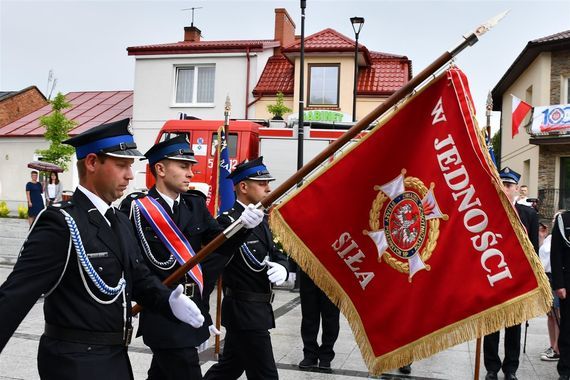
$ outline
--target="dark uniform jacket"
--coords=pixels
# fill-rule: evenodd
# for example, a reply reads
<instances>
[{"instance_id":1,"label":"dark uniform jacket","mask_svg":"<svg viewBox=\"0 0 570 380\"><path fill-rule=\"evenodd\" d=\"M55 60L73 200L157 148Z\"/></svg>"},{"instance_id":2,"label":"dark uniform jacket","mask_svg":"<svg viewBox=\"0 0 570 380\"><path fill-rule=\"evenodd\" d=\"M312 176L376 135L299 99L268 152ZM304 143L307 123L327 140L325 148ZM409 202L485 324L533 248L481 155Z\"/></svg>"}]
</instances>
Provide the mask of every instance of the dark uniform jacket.
<instances>
[{"instance_id":1,"label":"dark uniform jacket","mask_svg":"<svg viewBox=\"0 0 570 380\"><path fill-rule=\"evenodd\" d=\"M39 298L43 295L49 293L44 302L44 315L47 324L68 329L96 332L124 332L125 327L130 327L131 317L131 301L133 300L147 308L160 309L167 315L173 318L168 301L171 291L160 283L150 272L140 254L131 225L127 217L118 212L118 234L114 233L104 218L87 197L80 190L76 190L71 201L58 207L50 206L38 218L24 244L14 269L0 289L0 352L18 326ZM53 354L66 360L47 364L56 372L43 373L40 365L40 375L44 378L57 378L53 373L66 373L65 378L100 379L102 373L92 368L104 367L104 373L113 374L114 364L125 365L118 362L117 350L126 351L124 346L102 346L97 349L92 345L86 345L61 342L58 347L50 346L49 350L58 350ZM88 292L86 287L100 299L107 301L114 298L101 293L78 265L78 256L70 239L70 232L60 208L69 213L75 221L88 257L93 267L107 285L115 288L123 272L127 284L125 289L126 311L123 305L124 301L122 294L111 304L98 303ZM89 367L76 364L80 360L90 362ZM40 344L40 353L44 349L42 340ZM105 379L117 378L112 376Z\"/></svg>"},{"instance_id":2,"label":"dark uniform jacket","mask_svg":"<svg viewBox=\"0 0 570 380\"><path fill-rule=\"evenodd\" d=\"M562 229L565 233L561 234L560 226L558 218L556 218L555 223L552 229L552 234L551 249L550 253L551 257L552 281L552 287L554 290L563 288L570 289L570 248L566 242L570 237L570 212L567 211L561 214L563 223Z\"/></svg>"},{"instance_id":3,"label":"dark uniform jacket","mask_svg":"<svg viewBox=\"0 0 570 380\"><path fill-rule=\"evenodd\" d=\"M539 225L538 215L535 209L531 207L517 203L515 203L515 207L521 221L525 228L529 238L534 248L536 253L538 254L539 250L538 235Z\"/></svg>"},{"instance_id":4,"label":"dark uniform jacket","mask_svg":"<svg viewBox=\"0 0 570 380\"><path fill-rule=\"evenodd\" d=\"M255 293L259 293L268 295L272 293L272 285L268 279L266 267L260 271L253 270L242 253L236 249L230 258L223 273L223 284L225 295L222 305L222 324L228 329L243 330L266 329L275 328L275 323L273 310L270 302L258 302L243 300L228 294L228 287L232 291ZM253 229L251 234L247 237L245 243L260 263L268 255L270 261L276 262L288 268L287 257L276 248L266 217L262 223ZM229 225L239 218L244 209L242 205L236 201L232 209L221 214L218 218L218 222L224 227Z\"/></svg>"},{"instance_id":5,"label":"dark uniform jacket","mask_svg":"<svg viewBox=\"0 0 570 380\"><path fill-rule=\"evenodd\" d=\"M162 314L147 310L142 310L138 333L143 335L144 343L153 348L172 348L193 347L197 346L209 338L208 326L212 324L209 312L208 295L213 288L218 275L223 267L223 258L217 253L211 253L201 264L205 285L202 297L197 286L190 287L191 291L189 295L200 309L206 320L201 328L197 329L180 321L165 318ZM203 197L195 194L182 193L179 207L178 226L196 253L206 244L218 235L223 229L208 211ZM161 262L168 260L171 255L145 218L141 214L141 224L145 238L155 259ZM145 253L143 248L143 255L149 268L162 282L181 266L177 263L170 269L163 269L155 265ZM172 209L153 187L147 195L156 199L172 219ZM121 210L131 215L131 204L133 200L145 196L141 193L134 193L127 197L121 205ZM232 251L236 248L233 238L219 248L219 252ZM192 278L187 275L177 283L193 284ZM247 230L235 237L242 240Z\"/></svg>"}]
</instances>

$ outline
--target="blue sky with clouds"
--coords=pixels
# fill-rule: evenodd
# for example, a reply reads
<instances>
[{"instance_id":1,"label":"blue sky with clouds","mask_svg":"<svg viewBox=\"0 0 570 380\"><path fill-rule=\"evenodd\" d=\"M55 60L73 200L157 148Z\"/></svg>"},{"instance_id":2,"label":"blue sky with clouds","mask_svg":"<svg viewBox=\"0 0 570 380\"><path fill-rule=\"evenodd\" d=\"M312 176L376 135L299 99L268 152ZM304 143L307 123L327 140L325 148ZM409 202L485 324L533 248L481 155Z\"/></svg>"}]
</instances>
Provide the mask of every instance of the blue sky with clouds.
<instances>
[{"instance_id":1,"label":"blue sky with clouds","mask_svg":"<svg viewBox=\"0 0 570 380\"><path fill-rule=\"evenodd\" d=\"M17 90L33 84L45 92L49 70L53 70L58 81L56 92L133 89L134 73L134 58L127 55L126 48L130 46L181 41L184 27L190 24L190 13L182 8L203 7L196 11L195 25L202 30L203 38L209 40L232 39L272 39L274 28L274 8L286 8L297 25L297 34L301 34L299 1L215 1L83 1L79 0L55 1L0 0L0 91ZM466 72L481 121L487 95L530 40L570 29L570 1L415 1L307 0L305 29L308 35L330 27L353 39L354 35L348 18L361 15L366 19L359 41L371 50L406 55L413 61L414 74L418 72L444 51L454 46L464 34L498 13L511 9L506 18L473 47L466 50L456 60L457 65ZM494 129L498 128L498 118L493 117Z\"/></svg>"}]
</instances>

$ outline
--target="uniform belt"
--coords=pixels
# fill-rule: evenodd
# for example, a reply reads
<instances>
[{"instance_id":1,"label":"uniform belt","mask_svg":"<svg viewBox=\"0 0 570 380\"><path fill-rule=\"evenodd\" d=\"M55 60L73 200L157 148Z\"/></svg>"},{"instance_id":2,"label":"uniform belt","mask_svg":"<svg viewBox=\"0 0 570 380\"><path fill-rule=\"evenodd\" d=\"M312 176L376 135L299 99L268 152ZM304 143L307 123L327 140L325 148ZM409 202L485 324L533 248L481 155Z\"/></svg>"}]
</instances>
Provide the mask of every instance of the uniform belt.
<instances>
[{"instance_id":1,"label":"uniform belt","mask_svg":"<svg viewBox=\"0 0 570 380\"><path fill-rule=\"evenodd\" d=\"M132 335L132 327L127 329L126 333L122 332L100 332L80 330L63 328L58 326L51 325L46 323L45 326L44 335L51 338L76 343L100 345L123 346L128 346L130 343Z\"/></svg>"},{"instance_id":2,"label":"uniform belt","mask_svg":"<svg viewBox=\"0 0 570 380\"><path fill-rule=\"evenodd\" d=\"M238 300L254 302L272 303L274 299L274 292L268 293L260 293L237 290L234 290L230 288L225 288L225 295L233 298Z\"/></svg>"},{"instance_id":3,"label":"uniform belt","mask_svg":"<svg viewBox=\"0 0 570 380\"><path fill-rule=\"evenodd\" d=\"M194 282L185 283L181 282L183 283L176 284L173 289L177 287L178 285L182 285L183 287L183 293L187 296L191 298L193 297L195 293L195 289L196 285Z\"/></svg>"}]
</instances>

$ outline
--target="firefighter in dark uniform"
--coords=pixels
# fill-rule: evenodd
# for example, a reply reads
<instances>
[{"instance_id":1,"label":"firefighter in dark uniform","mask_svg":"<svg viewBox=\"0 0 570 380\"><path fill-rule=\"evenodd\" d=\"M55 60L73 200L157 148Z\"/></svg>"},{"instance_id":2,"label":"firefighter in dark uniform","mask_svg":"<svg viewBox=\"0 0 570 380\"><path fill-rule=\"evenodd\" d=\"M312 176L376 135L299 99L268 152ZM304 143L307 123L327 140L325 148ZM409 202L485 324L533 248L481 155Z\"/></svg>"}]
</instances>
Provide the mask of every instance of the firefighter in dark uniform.
<instances>
[{"instance_id":1,"label":"firefighter in dark uniform","mask_svg":"<svg viewBox=\"0 0 570 380\"><path fill-rule=\"evenodd\" d=\"M253 230L244 243L231 257L223 273L224 298L222 305L222 324L226 329L225 343L220 361L209 369L204 378L208 380L215 379L238 379L245 370L248 379L270 380L278 378L270 337L268 330L275 327L275 321L271 303L273 299L272 284L281 285L288 277L287 258L274 244L266 217L263 222ZM233 208L218 217L218 221L225 226L229 225L239 218L249 203L259 203L270 191L269 181L274 180L260 158L239 164L229 177L233 181L237 199Z\"/></svg>"},{"instance_id":2,"label":"firefighter in dark uniform","mask_svg":"<svg viewBox=\"0 0 570 380\"><path fill-rule=\"evenodd\" d=\"M565 211L557 216L552 230L551 253L552 286L560 300L560 331L558 339L558 346L560 354L560 358L557 365L557 369L559 374L559 380L570 380L570 305L569 301L570 277L570 211Z\"/></svg>"},{"instance_id":3,"label":"firefighter in dark uniform","mask_svg":"<svg viewBox=\"0 0 570 380\"><path fill-rule=\"evenodd\" d=\"M330 300L326 295L311 279L307 274L301 271L300 274L300 292L302 317L301 324L301 335L303 343L303 359L299 364L299 368L303 370L317 368L323 372L331 372L331 362L335 355L333 348L339 334L339 318L340 314L339 310ZM318 344L317 339L320 323L322 322L322 328L321 345Z\"/></svg>"},{"instance_id":4,"label":"firefighter in dark uniform","mask_svg":"<svg viewBox=\"0 0 570 380\"><path fill-rule=\"evenodd\" d=\"M202 379L198 353L196 347L209 339L210 332L220 334L212 324L205 292L210 292L216 279L214 272L218 266L215 262L224 259L217 253L212 253L200 264L204 280L209 282L202 295L197 285L188 274L179 282L184 285L186 294L197 304L206 320L203 326L197 329L183 323L165 317L161 314L151 310L142 310L138 333L142 334L144 342L153 352L153 357L148 374L148 380L169 379ZM224 230L208 212L203 196L187 192L189 183L193 175L192 166L197 163L186 136L181 135L154 145L145 155L157 184L149 190L148 196L156 200L178 227L196 253L206 244ZM159 238L147 219L142 215L133 201L145 197L144 193L132 193L121 203L121 210L129 215L139 239L141 250L149 268L163 281L180 267L172 254ZM219 252L232 252L242 243L249 230L241 229L241 238L238 233L219 248ZM253 228L264 219L262 210L248 209L244 221L245 228ZM255 220L253 224L246 223L251 219Z\"/></svg>"},{"instance_id":5,"label":"firefighter in dark uniform","mask_svg":"<svg viewBox=\"0 0 570 380\"><path fill-rule=\"evenodd\" d=\"M506 380L517 380L516 372L519 365L521 330L521 324L505 328L505 336L504 340L505 350L505 357L502 363L499 357L499 331L485 336L483 345L484 353L484 362L487 372L485 380L496 380L498 377L498 372L502 369ZM531 207L516 203L518 192L518 182L522 176L506 166L499 174L502 181L504 190L514 208L517 212L520 219L536 252L538 253L538 236L539 222L537 212Z\"/></svg>"},{"instance_id":6,"label":"firefighter in dark uniform","mask_svg":"<svg viewBox=\"0 0 570 380\"><path fill-rule=\"evenodd\" d=\"M142 156L137 150L129 125L129 118L93 128L64 142L75 147L80 184L69 202L50 206L37 217L24 244L14 269L0 289L0 351L4 348L12 334L39 298L44 297L45 330L40 340L38 354L39 375L42 379L65 380L89 379L122 380L133 378L127 350L131 335L131 301L135 301L147 308L163 312L170 319L178 318L199 328L204 320L197 306L187 297L181 295L182 287L173 291L162 285L157 277L152 275L141 256L132 227L127 217L110 206L112 202L121 197L133 175L131 168L134 158Z\"/></svg>"}]
</instances>

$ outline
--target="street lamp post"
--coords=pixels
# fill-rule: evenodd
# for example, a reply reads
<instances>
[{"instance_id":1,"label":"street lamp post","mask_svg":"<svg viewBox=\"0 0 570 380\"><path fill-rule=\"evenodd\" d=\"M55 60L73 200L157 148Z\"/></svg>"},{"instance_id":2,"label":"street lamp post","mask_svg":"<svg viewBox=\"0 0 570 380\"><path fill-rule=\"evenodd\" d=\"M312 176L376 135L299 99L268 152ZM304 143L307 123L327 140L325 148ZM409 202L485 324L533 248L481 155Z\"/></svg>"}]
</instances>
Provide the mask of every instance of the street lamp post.
<instances>
[{"instance_id":1,"label":"street lamp post","mask_svg":"<svg viewBox=\"0 0 570 380\"><path fill-rule=\"evenodd\" d=\"M358 42L359 34L362 28L365 21L364 17L351 17L350 19L355 35L355 44L354 67L354 80L353 97L352 120L354 123L356 120L356 101L357 93L358 71Z\"/></svg>"}]
</instances>

